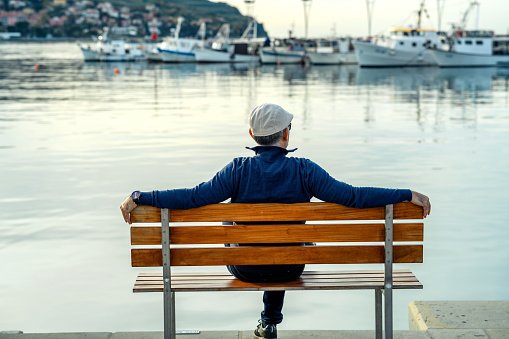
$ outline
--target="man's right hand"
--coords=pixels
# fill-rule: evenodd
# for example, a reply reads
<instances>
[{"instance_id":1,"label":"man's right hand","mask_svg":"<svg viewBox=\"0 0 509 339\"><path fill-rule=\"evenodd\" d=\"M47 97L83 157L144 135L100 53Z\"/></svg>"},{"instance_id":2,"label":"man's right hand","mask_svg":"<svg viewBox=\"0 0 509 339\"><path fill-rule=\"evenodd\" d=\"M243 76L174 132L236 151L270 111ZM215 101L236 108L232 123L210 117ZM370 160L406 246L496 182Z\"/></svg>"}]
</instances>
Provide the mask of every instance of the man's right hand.
<instances>
[{"instance_id":1,"label":"man's right hand","mask_svg":"<svg viewBox=\"0 0 509 339\"><path fill-rule=\"evenodd\" d=\"M431 205L429 199L426 195L413 191L412 192L412 198L411 202L416 205L424 207L423 208L423 218L426 218L430 213L431 209Z\"/></svg>"},{"instance_id":2,"label":"man's right hand","mask_svg":"<svg viewBox=\"0 0 509 339\"><path fill-rule=\"evenodd\" d=\"M126 223L131 224L132 224L130 217L130 215L131 211L135 209L137 206L135 202L133 200L131 196L127 197L124 202L120 205L120 209L122 213L124 219Z\"/></svg>"}]
</instances>

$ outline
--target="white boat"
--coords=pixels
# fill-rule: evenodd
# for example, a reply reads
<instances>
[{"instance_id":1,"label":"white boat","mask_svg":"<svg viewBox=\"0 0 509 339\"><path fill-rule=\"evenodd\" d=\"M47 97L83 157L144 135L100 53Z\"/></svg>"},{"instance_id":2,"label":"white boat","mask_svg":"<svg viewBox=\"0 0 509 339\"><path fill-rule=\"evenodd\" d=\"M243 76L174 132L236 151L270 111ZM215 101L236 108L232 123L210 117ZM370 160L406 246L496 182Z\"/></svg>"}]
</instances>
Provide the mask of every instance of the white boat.
<instances>
[{"instance_id":1,"label":"white boat","mask_svg":"<svg viewBox=\"0 0 509 339\"><path fill-rule=\"evenodd\" d=\"M436 30L430 29L419 29L394 27L389 30L389 35L375 38L372 42L362 41L358 40L353 42L358 63L362 67L388 67L421 66L436 66L437 64L427 47L430 46L440 49L442 45Z\"/></svg>"},{"instance_id":2,"label":"white boat","mask_svg":"<svg viewBox=\"0 0 509 339\"><path fill-rule=\"evenodd\" d=\"M223 24L214 38L210 49L206 48L197 48L193 49L195 56L197 62L202 63L259 63L260 59L257 47L246 42L239 42L231 43L229 37L229 33L230 29L229 24Z\"/></svg>"},{"instance_id":3,"label":"white boat","mask_svg":"<svg viewBox=\"0 0 509 339\"><path fill-rule=\"evenodd\" d=\"M176 29L175 28L174 36L166 38L157 49L161 57L164 62L178 63L185 62L196 62L195 54L193 50L197 48L202 48L204 45L204 40L206 32L206 27L204 21L200 26L200 28L195 38L180 38L179 35L183 18L179 17Z\"/></svg>"},{"instance_id":4,"label":"white boat","mask_svg":"<svg viewBox=\"0 0 509 339\"><path fill-rule=\"evenodd\" d=\"M320 39L316 41L316 47L312 48L307 48L306 55L309 59L310 63L316 65L323 65L340 64L343 58L340 53L339 42L335 39Z\"/></svg>"},{"instance_id":5,"label":"white boat","mask_svg":"<svg viewBox=\"0 0 509 339\"><path fill-rule=\"evenodd\" d=\"M438 49L431 49L430 51L440 67L480 67L509 66L509 36L495 36L494 31L480 30L471 30L467 31L454 31L448 38L449 45L447 49L440 50Z\"/></svg>"},{"instance_id":6,"label":"white boat","mask_svg":"<svg viewBox=\"0 0 509 339\"><path fill-rule=\"evenodd\" d=\"M459 24L453 24L453 30L448 33L442 50L432 49L431 52L440 67L480 67L509 66L509 35L501 36L496 36L492 30L479 30L476 25L476 30L466 30L467 19L472 10L477 7L477 14L476 23L479 22L479 1L472 0L464 14Z\"/></svg>"},{"instance_id":7,"label":"white boat","mask_svg":"<svg viewBox=\"0 0 509 339\"><path fill-rule=\"evenodd\" d=\"M341 63L344 65L347 64L357 64L358 62L355 52L355 51L352 38L346 37L348 38L340 38L338 41L339 45L340 53L342 57Z\"/></svg>"},{"instance_id":8,"label":"white boat","mask_svg":"<svg viewBox=\"0 0 509 339\"><path fill-rule=\"evenodd\" d=\"M355 54L353 45L350 38L337 38L335 39L321 39L316 41L316 48L306 48L306 55L309 59L310 63L318 65L339 64L356 64L357 60Z\"/></svg>"},{"instance_id":9,"label":"white boat","mask_svg":"<svg viewBox=\"0 0 509 339\"><path fill-rule=\"evenodd\" d=\"M249 52L249 45L246 43L236 43L228 46L227 50L205 49L200 49L194 51L196 57L196 61L200 63L260 63L260 58L258 54L254 54Z\"/></svg>"},{"instance_id":10,"label":"white boat","mask_svg":"<svg viewBox=\"0 0 509 339\"><path fill-rule=\"evenodd\" d=\"M419 66L436 66L437 64L431 53L428 51L428 47L441 49L442 44L436 30L421 28L421 14L424 9L424 1L421 1L417 23L417 27L393 27L388 30L388 34L379 37L375 37L372 41L355 41L353 42L358 63L362 67L384 67Z\"/></svg>"},{"instance_id":11,"label":"white boat","mask_svg":"<svg viewBox=\"0 0 509 339\"><path fill-rule=\"evenodd\" d=\"M304 62L305 51L305 47L303 43L292 39L284 39L280 40L278 39L271 43L271 46L263 47L260 51L260 59L263 64L295 64Z\"/></svg>"},{"instance_id":12,"label":"white boat","mask_svg":"<svg viewBox=\"0 0 509 339\"><path fill-rule=\"evenodd\" d=\"M99 37L95 45L85 45L78 43L79 46L83 54L85 61L142 61L146 60L145 52L142 44L136 43L129 43L122 39L108 39L107 36L108 30L105 30L105 34Z\"/></svg>"}]
</instances>

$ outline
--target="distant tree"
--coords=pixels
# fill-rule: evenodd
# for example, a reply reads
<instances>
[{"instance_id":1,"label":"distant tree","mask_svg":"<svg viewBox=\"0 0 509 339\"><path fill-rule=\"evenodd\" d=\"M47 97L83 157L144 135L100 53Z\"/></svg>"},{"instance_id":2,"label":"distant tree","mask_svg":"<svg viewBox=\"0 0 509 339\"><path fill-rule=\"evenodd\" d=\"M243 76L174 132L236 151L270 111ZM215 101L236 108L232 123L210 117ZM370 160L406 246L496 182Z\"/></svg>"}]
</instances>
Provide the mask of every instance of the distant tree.
<instances>
[{"instance_id":1,"label":"distant tree","mask_svg":"<svg viewBox=\"0 0 509 339\"><path fill-rule=\"evenodd\" d=\"M27 22L18 22L13 26L9 26L8 29L9 31L14 32L19 32L23 35L27 35L29 32L29 23Z\"/></svg>"},{"instance_id":2,"label":"distant tree","mask_svg":"<svg viewBox=\"0 0 509 339\"><path fill-rule=\"evenodd\" d=\"M39 25L42 26L47 26L49 24L50 18L47 12L44 13L43 12L39 18Z\"/></svg>"},{"instance_id":3,"label":"distant tree","mask_svg":"<svg viewBox=\"0 0 509 339\"><path fill-rule=\"evenodd\" d=\"M43 9L43 1L41 0L30 0L30 2L32 5L31 7L37 12Z\"/></svg>"}]
</instances>

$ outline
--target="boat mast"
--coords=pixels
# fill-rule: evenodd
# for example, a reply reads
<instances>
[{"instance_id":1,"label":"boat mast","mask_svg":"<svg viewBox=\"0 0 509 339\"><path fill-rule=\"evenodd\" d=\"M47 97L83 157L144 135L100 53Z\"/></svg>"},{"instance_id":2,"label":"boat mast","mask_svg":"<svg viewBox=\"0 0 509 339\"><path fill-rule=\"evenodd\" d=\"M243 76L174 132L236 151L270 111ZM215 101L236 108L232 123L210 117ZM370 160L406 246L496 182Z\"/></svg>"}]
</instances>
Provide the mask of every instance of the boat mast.
<instances>
[{"instance_id":1,"label":"boat mast","mask_svg":"<svg viewBox=\"0 0 509 339\"><path fill-rule=\"evenodd\" d=\"M479 2L476 0L472 0L468 8L465 12L460 22L459 29L461 30L465 30L467 22L468 17L471 10L476 6L477 6L477 12L476 25L475 29L478 30L479 10Z\"/></svg>"},{"instance_id":2,"label":"boat mast","mask_svg":"<svg viewBox=\"0 0 509 339\"><path fill-rule=\"evenodd\" d=\"M181 28L182 23L184 20L184 18L183 17L179 17L178 20L177 25L175 29L174 36L175 40L178 40Z\"/></svg>"},{"instance_id":3,"label":"boat mast","mask_svg":"<svg viewBox=\"0 0 509 339\"><path fill-rule=\"evenodd\" d=\"M312 0L302 0L303 2L304 9L305 27L305 37L307 40L308 36L308 24L310 11L311 5Z\"/></svg>"},{"instance_id":4,"label":"boat mast","mask_svg":"<svg viewBox=\"0 0 509 339\"><path fill-rule=\"evenodd\" d=\"M366 0L367 11L368 19L368 36L371 37L371 26L373 11L375 0Z\"/></svg>"},{"instance_id":5,"label":"boat mast","mask_svg":"<svg viewBox=\"0 0 509 339\"><path fill-rule=\"evenodd\" d=\"M418 11L417 28L418 29L422 28L421 27L422 17L422 13L424 10L424 4L425 0L422 0Z\"/></svg>"}]
</instances>

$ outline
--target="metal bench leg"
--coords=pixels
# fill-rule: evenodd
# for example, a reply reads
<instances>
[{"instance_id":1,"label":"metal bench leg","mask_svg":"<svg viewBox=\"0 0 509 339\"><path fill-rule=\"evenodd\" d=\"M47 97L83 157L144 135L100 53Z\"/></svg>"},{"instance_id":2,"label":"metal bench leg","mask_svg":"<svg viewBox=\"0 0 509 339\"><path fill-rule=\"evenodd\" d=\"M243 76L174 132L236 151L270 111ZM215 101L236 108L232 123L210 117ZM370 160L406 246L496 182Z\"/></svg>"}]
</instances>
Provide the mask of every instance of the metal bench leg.
<instances>
[{"instance_id":1,"label":"metal bench leg","mask_svg":"<svg viewBox=\"0 0 509 339\"><path fill-rule=\"evenodd\" d=\"M393 339L393 273L393 205L387 205L385 209L385 268L384 291L384 303L385 331L385 339Z\"/></svg>"},{"instance_id":2,"label":"metal bench leg","mask_svg":"<svg viewBox=\"0 0 509 339\"><path fill-rule=\"evenodd\" d=\"M382 325L382 291L379 289L375 289L375 315L376 335L376 339L381 339L383 338Z\"/></svg>"},{"instance_id":3,"label":"metal bench leg","mask_svg":"<svg viewBox=\"0 0 509 339\"><path fill-rule=\"evenodd\" d=\"M175 331L175 303L174 292L171 291L171 275L170 252L169 218L169 213L168 209L161 209L161 221L162 243L163 267L163 280L164 286L163 290L164 306L164 339L175 339L176 332Z\"/></svg>"},{"instance_id":4,"label":"metal bench leg","mask_svg":"<svg viewBox=\"0 0 509 339\"><path fill-rule=\"evenodd\" d=\"M387 286L384 292L385 312L385 339L393 339L393 313L392 292L392 287L387 289Z\"/></svg>"}]
</instances>

